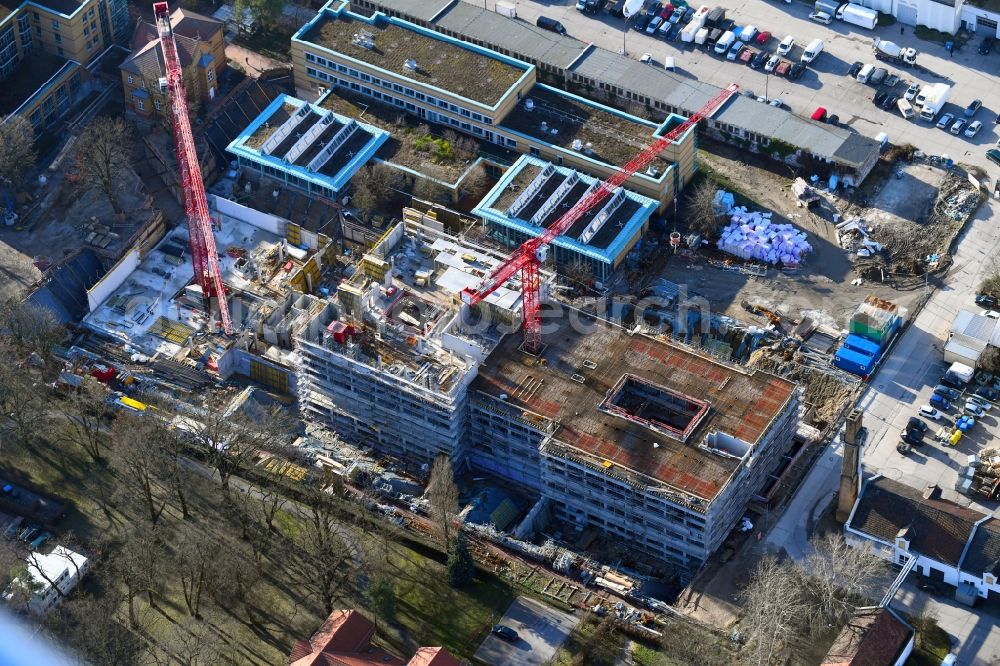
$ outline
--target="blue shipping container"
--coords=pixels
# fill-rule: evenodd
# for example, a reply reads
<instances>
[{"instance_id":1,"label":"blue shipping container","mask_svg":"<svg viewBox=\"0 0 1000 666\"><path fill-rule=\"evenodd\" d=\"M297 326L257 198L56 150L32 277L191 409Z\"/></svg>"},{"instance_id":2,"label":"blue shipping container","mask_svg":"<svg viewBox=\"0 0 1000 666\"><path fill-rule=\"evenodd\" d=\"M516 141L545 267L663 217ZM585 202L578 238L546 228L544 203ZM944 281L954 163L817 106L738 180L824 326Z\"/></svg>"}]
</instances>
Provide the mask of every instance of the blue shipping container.
<instances>
[{"instance_id":1,"label":"blue shipping container","mask_svg":"<svg viewBox=\"0 0 1000 666\"><path fill-rule=\"evenodd\" d=\"M878 357L881 351L880 345L878 343L856 334L850 334L845 339L842 346L847 349L857 352L866 356Z\"/></svg>"},{"instance_id":2,"label":"blue shipping container","mask_svg":"<svg viewBox=\"0 0 1000 666\"><path fill-rule=\"evenodd\" d=\"M872 357L841 347L836 353L833 362L834 366L860 376L866 376L870 374L874 368L878 357Z\"/></svg>"}]
</instances>

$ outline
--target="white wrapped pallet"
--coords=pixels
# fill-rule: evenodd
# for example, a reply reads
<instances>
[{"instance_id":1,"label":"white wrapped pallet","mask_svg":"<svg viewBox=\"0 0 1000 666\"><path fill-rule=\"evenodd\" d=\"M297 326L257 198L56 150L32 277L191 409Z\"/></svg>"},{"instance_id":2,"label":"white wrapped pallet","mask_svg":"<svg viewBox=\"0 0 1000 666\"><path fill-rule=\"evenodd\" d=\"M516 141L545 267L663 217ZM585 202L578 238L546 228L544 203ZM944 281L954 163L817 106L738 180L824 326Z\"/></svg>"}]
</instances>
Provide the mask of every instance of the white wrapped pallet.
<instances>
[{"instance_id":1,"label":"white wrapped pallet","mask_svg":"<svg viewBox=\"0 0 1000 666\"><path fill-rule=\"evenodd\" d=\"M745 260L753 259L771 264L798 265L804 255L812 250L805 234L789 224L776 224L771 222L771 213L748 212L745 207L735 207L729 225L722 230L717 246L721 250Z\"/></svg>"}]
</instances>

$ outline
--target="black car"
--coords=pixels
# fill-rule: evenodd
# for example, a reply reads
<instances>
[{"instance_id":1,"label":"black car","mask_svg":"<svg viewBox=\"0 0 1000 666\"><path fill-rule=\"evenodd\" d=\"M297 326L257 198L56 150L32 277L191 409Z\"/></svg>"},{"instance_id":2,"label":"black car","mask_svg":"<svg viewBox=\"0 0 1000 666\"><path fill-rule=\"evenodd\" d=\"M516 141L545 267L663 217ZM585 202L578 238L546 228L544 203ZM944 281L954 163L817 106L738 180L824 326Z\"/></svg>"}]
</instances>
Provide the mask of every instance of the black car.
<instances>
[{"instance_id":1,"label":"black car","mask_svg":"<svg viewBox=\"0 0 1000 666\"><path fill-rule=\"evenodd\" d=\"M980 387L975 391L976 395L986 399L990 401L996 401L1000 396L1000 392L992 388L983 386L985 387Z\"/></svg>"},{"instance_id":2,"label":"black car","mask_svg":"<svg viewBox=\"0 0 1000 666\"><path fill-rule=\"evenodd\" d=\"M827 116L825 123L837 126L839 125L839 116L836 114L831 114Z\"/></svg>"},{"instance_id":3,"label":"black car","mask_svg":"<svg viewBox=\"0 0 1000 666\"><path fill-rule=\"evenodd\" d=\"M564 36L567 32L565 28L561 22L546 16L539 16L536 20L536 25L541 28Z\"/></svg>"},{"instance_id":4,"label":"black car","mask_svg":"<svg viewBox=\"0 0 1000 666\"><path fill-rule=\"evenodd\" d=\"M501 624L497 624L492 626L491 632L504 639L511 642L516 642L518 639L518 633L511 628Z\"/></svg>"},{"instance_id":5,"label":"black car","mask_svg":"<svg viewBox=\"0 0 1000 666\"><path fill-rule=\"evenodd\" d=\"M752 58L748 64L751 68L756 69L761 68L770 56L769 52L764 51L760 51Z\"/></svg>"},{"instance_id":6,"label":"black car","mask_svg":"<svg viewBox=\"0 0 1000 666\"><path fill-rule=\"evenodd\" d=\"M651 13L646 15L643 15L638 18L633 25L633 29L640 32L644 32L649 23L651 22L654 17Z\"/></svg>"},{"instance_id":7,"label":"black car","mask_svg":"<svg viewBox=\"0 0 1000 666\"><path fill-rule=\"evenodd\" d=\"M940 379L940 385L946 386L956 390L960 390L964 389L964 384L957 379L952 377L950 374L947 374Z\"/></svg>"},{"instance_id":8,"label":"black car","mask_svg":"<svg viewBox=\"0 0 1000 666\"><path fill-rule=\"evenodd\" d=\"M805 70L807 68L801 63L794 63L790 68L787 76L789 79L794 80L799 78Z\"/></svg>"},{"instance_id":9,"label":"black car","mask_svg":"<svg viewBox=\"0 0 1000 666\"><path fill-rule=\"evenodd\" d=\"M851 66L848 72L848 76L854 79L863 67L863 63L859 61L855 61Z\"/></svg>"},{"instance_id":10,"label":"black car","mask_svg":"<svg viewBox=\"0 0 1000 666\"><path fill-rule=\"evenodd\" d=\"M672 25L665 36L665 39L670 42L675 42L677 39L683 27L678 23Z\"/></svg>"},{"instance_id":11,"label":"black car","mask_svg":"<svg viewBox=\"0 0 1000 666\"><path fill-rule=\"evenodd\" d=\"M979 54L984 55L988 55L991 51L993 47L995 39L991 36L987 36L983 38L978 50Z\"/></svg>"},{"instance_id":12,"label":"black car","mask_svg":"<svg viewBox=\"0 0 1000 666\"><path fill-rule=\"evenodd\" d=\"M883 109L890 110L895 108L899 98L897 95L889 94L885 99L881 105Z\"/></svg>"},{"instance_id":13,"label":"black car","mask_svg":"<svg viewBox=\"0 0 1000 666\"><path fill-rule=\"evenodd\" d=\"M980 294L975 297L975 303L981 307L992 308L997 308L1000 302L995 296L988 294Z\"/></svg>"},{"instance_id":14,"label":"black car","mask_svg":"<svg viewBox=\"0 0 1000 666\"><path fill-rule=\"evenodd\" d=\"M920 446L923 442L923 434L916 430L906 430L901 435L902 441L906 442L913 446Z\"/></svg>"},{"instance_id":15,"label":"black car","mask_svg":"<svg viewBox=\"0 0 1000 666\"><path fill-rule=\"evenodd\" d=\"M880 107L888 96L887 92L882 91L877 93L876 94L873 99L873 104Z\"/></svg>"},{"instance_id":16,"label":"black car","mask_svg":"<svg viewBox=\"0 0 1000 666\"><path fill-rule=\"evenodd\" d=\"M918 430L922 433L928 431L928 426L926 422L914 416L909 418L906 426L906 430Z\"/></svg>"}]
</instances>

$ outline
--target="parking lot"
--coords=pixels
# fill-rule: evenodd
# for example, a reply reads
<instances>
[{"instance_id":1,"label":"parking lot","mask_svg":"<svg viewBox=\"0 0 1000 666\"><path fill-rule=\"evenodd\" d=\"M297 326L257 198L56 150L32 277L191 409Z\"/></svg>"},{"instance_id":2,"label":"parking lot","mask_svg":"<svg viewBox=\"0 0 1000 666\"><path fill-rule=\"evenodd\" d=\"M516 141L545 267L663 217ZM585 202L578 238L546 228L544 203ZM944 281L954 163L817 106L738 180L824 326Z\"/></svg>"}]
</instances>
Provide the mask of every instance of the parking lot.
<instances>
[{"instance_id":1,"label":"parking lot","mask_svg":"<svg viewBox=\"0 0 1000 666\"><path fill-rule=\"evenodd\" d=\"M558 611L534 599L519 597L510 607L499 623L517 631L517 640L506 640L492 633L486 639L475 654L476 661L494 666L513 664L528 666L540 666L549 662L580 620L579 616Z\"/></svg>"},{"instance_id":2,"label":"parking lot","mask_svg":"<svg viewBox=\"0 0 1000 666\"><path fill-rule=\"evenodd\" d=\"M629 56L638 59L646 52L652 53L655 65L662 66L665 57L673 57L679 74L722 86L735 82L761 96L782 99L792 111L808 117L820 105L839 117L841 123L871 138L884 131L895 144L911 144L930 154L947 155L961 162L978 165L995 174L998 169L985 158L985 150L998 141L997 126L993 122L1000 109L1000 100L988 92L997 90L1000 83L1000 54L996 51L984 57L977 53L978 37L970 41L962 50L950 56L941 44L917 39L911 27L897 25L872 31L838 21L826 26L807 20L813 4L754 1L736 7L734 3L718 3L738 25L750 24L774 34L767 48L773 52L784 35L794 34L797 47L788 55L796 62L803 46L816 37L824 40L824 51L798 80L792 81L732 62L681 41L670 42L629 29L624 35L624 43ZM943 110L961 117L964 107L976 97L985 103L976 116L985 126L974 139L956 136L919 120L906 120L895 110L888 111L875 107L871 101L878 89L845 76L854 61L877 63L901 78L892 93L901 96L911 80L923 85L942 82L954 85L949 103ZM574 0L519 1L517 5L518 17L532 23L540 14L560 20L573 37L616 52L623 47L623 22L604 11L596 16L576 11ZM874 60L871 46L875 35L918 50L917 69L900 68Z\"/></svg>"}]
</instances>

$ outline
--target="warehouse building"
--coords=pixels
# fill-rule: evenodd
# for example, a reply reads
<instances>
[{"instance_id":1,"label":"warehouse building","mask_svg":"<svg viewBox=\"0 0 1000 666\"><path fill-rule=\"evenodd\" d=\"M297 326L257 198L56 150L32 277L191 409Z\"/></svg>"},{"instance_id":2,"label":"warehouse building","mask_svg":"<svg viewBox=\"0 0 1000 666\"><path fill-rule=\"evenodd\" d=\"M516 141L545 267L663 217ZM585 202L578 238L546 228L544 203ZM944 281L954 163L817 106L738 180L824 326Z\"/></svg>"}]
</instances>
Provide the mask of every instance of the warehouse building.
<instances>
[{"instance_id":1,"label":"warehouse building","mask_svg":"<svg viewBox=\"0 0 1000 666\"><path fill-rule=\"evenodd\" d=\"M656 68L570 37L543 30L523 21L511 19L484 8L458 0L351 0L352 9L360 13L381 12L523 61L536 67L539 80L590 97L605 97L621 105L639 104L662 118L672 113L687 117L720 92L717 87ZM817 122L743 97L735 98L705 123L710 136L757 152L818 169L826 165L850 182L861 183L874 166L879 156L879 145L875 140L843 128Z\"/></svg>"},{"instance_id":2,"label":"warehouse building","mask_svg":"<svg viewBox=\"0 0 1000 666\"><path fill-rule=\"evenodd\" d=\"M306 415L367 446L398 456L414 469L426 468L438 453L448 454L457 465L519 484L561 520L580 529L592 528L641 552L685 569L695 569L722 543L791 446L798 419L801 392L792 382L761 372L749 372L664 341L648 338L571 309L556 317L551 305L544 319L543 349L537 357L520 351L521 288L514 281L500 288L473 312L457 296L488 273L500 258L420 230L406 234L397 226L361 262L361 269L295 337L299 358L300 405Z\"/></svg>"},{"instance_id":3,"label":"warehouse building","mask_svg":"<svg viewBox=\"0 0 1000 666\"><path fill-rule=\"evenodd\" d=\"M570 208L597 188L599 180L565 167L558 167L534 157L522 156L504 175L497 184L472 211L484 219L487 235L511 248L530 238L537 236L554 223ZM568 230L553 240L551 257L556 267L583 266L598 281L606 281L648 229L649 218L657 209L657 202L619 187L603 202L586 213Z\"/></svg>"},{"instance_id":4,"label":"warehouse building","mask_svg":"<svg viewBox=\"0 0 1000 666\"><path fill-rule=\"evenodd\" d=\"M343 5L329 5L292 38L292 47L296 87L305 94L321 94L330 88L360 93L415 117L421 122L433 123L503 148L540 157L604 180L613 174L643 148L684 119L673 114L658 124L536 82L536 66L515 58L378 12L369 19L352 13ZM665 146L653 168L630 176L627 187L666 206L695 173L696 137L693 128Z\"/></svg>"}]
</instances>

